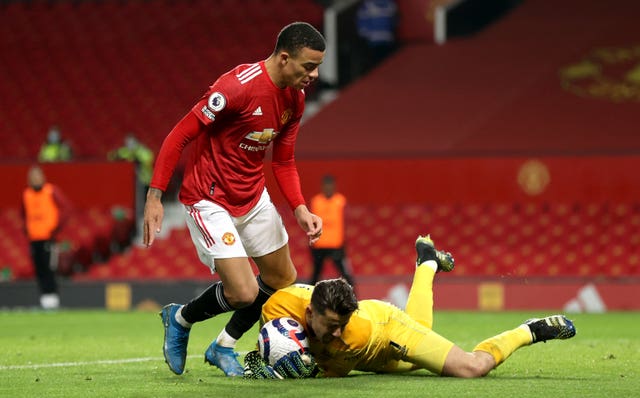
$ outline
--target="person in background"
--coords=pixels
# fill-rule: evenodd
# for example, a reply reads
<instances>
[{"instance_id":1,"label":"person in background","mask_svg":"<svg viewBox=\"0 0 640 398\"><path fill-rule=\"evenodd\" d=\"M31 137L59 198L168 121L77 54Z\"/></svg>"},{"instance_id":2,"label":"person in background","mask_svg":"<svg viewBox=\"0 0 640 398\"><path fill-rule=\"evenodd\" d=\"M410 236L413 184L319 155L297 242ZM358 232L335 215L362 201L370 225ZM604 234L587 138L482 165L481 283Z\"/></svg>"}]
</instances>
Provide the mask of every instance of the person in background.
<instances>
[{"instance_id":1,"label":"person in background","mask_svg":"<svg viewBox=\"0 0 640 398\"><path fill-rule=\"evenodd\" d=\"M152 176L153 170L154 154L150 149L139 141L133 133L128 133L125 137L123 146L108 153L107 158L113 161L128 161L136 164L136 170L139 182L145 187L145 192L149 185Z\"/></svg>"},{"instance_id":2,"label":"person in background","mask_svg":"<svg viewBox=\"0 0 640 398\"><path fill-rule=\"evenodd\" d=\"M136 220L141 220L143 216L145 196L150 184L153 172L154 155L153 151L139 141L133 133L128 133L124 139L124 145L117 149L111 151L107 154L107 158L112 161L125 161L134 163L137 179L135 199L135 208ZM142 236L142 223L137 223L137 236Z\"/></svg>"},{"instance_id":3,"label":"person in background","mask_svg":"<svg viewBox=\"0 0 640 398\"><path fill-rule=\"evenodd\" d=\"M70 208L69 201L58 187L46 181L45 174L39 166L32 166L29 170L27 176L27 188L23 191L22 204L22 211L26 235L30 243L30 251L40 292L40 304L43 309L49 310L58 308L60 304L57 281L51 265L52 261L52 250L56 243L56 237L68 219Z\"/></svg>"},{"instance_id":4,"label":"person in background","mask_svg":"<svg viewBox=\"0 0 640 398\"><path fill-rule=\"evenodd\" d=\"M326 259L331 259L339 273L353 286L355 282L351 274L349 265L346 257L345 240L345 231L344 212L347 201L344 195L336 191L336 184L334 176L330 175L325 175L322 180L321 192L312 197L310 204L310 211L323 219L323 233L319 240L311 246L311 253L313 260L313 271L310 283L313 286L320 278L323 268Z\"/></svg>"},{"instance_id":5,"label":"person in background","mask_svg":"<svg viewBox=\"0 0 640 398\"><path fill-rule=\"evenodd\" d=\"M70 144L65 140L63 140L59 126L53 125L48 131L46 140L41 147L38 157L38 160L43 163L48 162L63 162L70 161L73 157L73 153Z\"/></svg>"}]
</instances>

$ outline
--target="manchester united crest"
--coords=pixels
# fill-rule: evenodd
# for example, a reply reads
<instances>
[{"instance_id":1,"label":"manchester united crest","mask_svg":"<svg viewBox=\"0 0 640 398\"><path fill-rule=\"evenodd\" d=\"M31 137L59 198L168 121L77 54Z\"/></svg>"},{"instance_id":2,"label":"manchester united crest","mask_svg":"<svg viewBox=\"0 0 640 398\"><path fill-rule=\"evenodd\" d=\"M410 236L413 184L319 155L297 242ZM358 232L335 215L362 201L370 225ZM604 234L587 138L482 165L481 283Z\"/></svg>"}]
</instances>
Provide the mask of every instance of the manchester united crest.
<instances>
[{"instance_id":1,"label":"manchester united crest","mask_svg":"<svg viewBox=\"0 0 640 398\"><path fill-rule=\"evenodd\" d=\"M286 109L281 116L281 122L283 125L287 123L290 119L293 113L291 109Z\"/></svg>"},{"instance_id":2,"label":"manchester united crest","mask_svg":"<svg viewBox=\"0 0 640 398\"><path fill-rule=\"evenodd\" d=\"M532 159L524 163L519 169L517 177L517 181L523 191L532 196L538 195L545 191L551 180L549 170L545 164L538 160Z\"/></svg>"},{"instance_id":3,"label":"manchester united crest","mask_svg":"<svg viewBox=\"0 0 640 398\"><path fill-rule=\"evenodd\" d=\"M236 240L236 239L233 233L229 232L223 233L222 240L224 244L229 246L234 244Z\"/></svg>"}]
</instances>

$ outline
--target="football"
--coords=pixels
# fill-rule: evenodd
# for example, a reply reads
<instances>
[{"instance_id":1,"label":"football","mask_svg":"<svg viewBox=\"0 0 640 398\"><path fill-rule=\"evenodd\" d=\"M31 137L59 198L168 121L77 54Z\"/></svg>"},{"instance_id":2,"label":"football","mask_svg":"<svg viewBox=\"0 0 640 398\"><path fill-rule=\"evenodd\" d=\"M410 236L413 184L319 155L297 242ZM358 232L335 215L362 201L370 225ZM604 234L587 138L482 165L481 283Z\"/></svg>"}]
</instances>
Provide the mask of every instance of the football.
<instances>
[{"instance_id":1,"label":"football","mask_svg":"<svg viewBox=\"0 0 640 398\"><path fill-rule=\"evenodd\" d=\"M274 319L264 324L260 330L258 341L259 351L263 359L271 365L284 356L293 351L297 351L301 353L306 353L309 347L307 335L301 324L292 318L284 317Z\"/></svg>"}]
</instances>

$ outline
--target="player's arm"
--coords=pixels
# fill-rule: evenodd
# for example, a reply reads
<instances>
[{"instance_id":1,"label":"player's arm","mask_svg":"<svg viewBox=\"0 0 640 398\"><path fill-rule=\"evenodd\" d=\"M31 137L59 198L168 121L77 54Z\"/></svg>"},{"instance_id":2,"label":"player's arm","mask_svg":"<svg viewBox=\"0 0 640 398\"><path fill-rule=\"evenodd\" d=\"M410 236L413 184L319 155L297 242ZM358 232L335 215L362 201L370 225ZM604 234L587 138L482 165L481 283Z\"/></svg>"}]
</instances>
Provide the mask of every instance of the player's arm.
<instances>
[{"instance_id":1,"label":"player's arm","mask_svg":"<svg viewBox=\"0 0 640 398\"><path fill-rule=\"evenodd\" d=\"M290 138L274 143L272 163L272 167L275 178L278 185L294 214L299 225L307 234L310 244L315 243L319 238L322 232L322 219L308 210L303 196L301 191L300 180L295 161L294 151L295 145L291 138ZM291 132L291 134L297 135L297 127L295 132Z\"/></svg>"},{"instance_id":2,"label":"player's arm","mask_svg":"<svg viewBox=\"0 0 640 398\"><path fill-rule=\"evenodd\" d=\"M156 233L160 232L163 218L163 207L161 201L162 195L169 183L172 175L183 151L187 144L193 140L204 131L204 127L193 112L189 112L186 116L181 119L171 131L164 140L158 155L155 165L152 180L147 194L144 212L143 242L147 247L153 243Z\"/></svg>"}]
</instances>

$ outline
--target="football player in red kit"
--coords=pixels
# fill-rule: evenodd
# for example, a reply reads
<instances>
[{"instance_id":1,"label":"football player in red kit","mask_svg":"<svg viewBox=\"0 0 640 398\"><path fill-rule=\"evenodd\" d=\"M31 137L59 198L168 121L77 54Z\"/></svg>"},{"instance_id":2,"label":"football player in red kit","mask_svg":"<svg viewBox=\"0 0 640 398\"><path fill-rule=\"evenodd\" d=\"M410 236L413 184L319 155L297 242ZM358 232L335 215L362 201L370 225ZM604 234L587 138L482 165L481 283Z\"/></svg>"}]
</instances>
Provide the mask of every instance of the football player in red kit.
<instances>
[{"instance_id":1,"label":"football player in red kit","mask_svg":"<svg viewBox=\"0 0 640 398\"><path fill-rule=\"evenodd\" d=\"M279 214L271 201L265 185L263 162L267 148L272 145L272 168L277 184L294 213L299 225L307 234L312 245L322 233L322 220L308 210L301 192L300 183L294 157L294 148L304 107L304 88L318 79L318 68L324 59L325 41L322 35L308 23L296 22L284 27L279 33L273 53L265 60L250 64L243 64L222 75L168 134L159 151L145 205L143 243L148 246L153 245L155 233L160 232L163 216L162 194L166 189L184 148L188 144L194 146L186 166L179 199L184 206L187 225L200 260L220 276L220 281L211 285L199 296L184 305L170 304L164 307L161 313L165 333L163 349L166 362L173 373L182 374L184 370L190 329L193 324L227 311L235 311L228 324L204 353L207 362L222 369L229 376L243 376L243 369L234 350L236 341L259 320L262 305L275 290L288 286L296 280L297 274L289 254L288 237ZM253 259L259 270L259 276L254 276L249 258Z\"/></svg>"}]
</instances>

